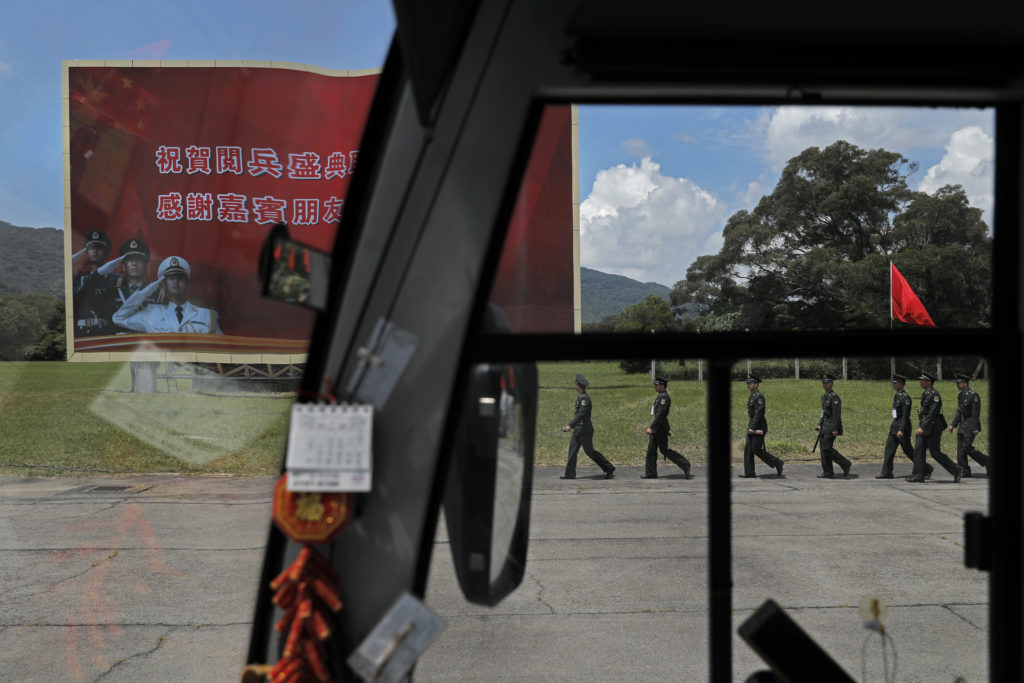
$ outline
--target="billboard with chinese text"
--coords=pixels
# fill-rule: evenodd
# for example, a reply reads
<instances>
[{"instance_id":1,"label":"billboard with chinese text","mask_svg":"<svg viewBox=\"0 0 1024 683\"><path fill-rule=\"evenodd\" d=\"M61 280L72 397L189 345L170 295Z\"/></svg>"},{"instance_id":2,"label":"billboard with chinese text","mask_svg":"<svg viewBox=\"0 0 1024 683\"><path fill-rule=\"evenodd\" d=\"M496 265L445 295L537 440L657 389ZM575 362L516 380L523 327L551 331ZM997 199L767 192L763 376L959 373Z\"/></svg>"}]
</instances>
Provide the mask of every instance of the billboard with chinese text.
<instances>
[{"instance_id":1,"label":"billboard with chinese text","mask_svg":"<svg viewBox=\"0 0 1024 683\"><path fill-rule=\"evenodd\" d=\"M335 72L296 65L261 63L162 63L65 61L65 251L68 360L164 360L254 363L302 363L313 324L314 312L262 297L257 271L261 245L274 224L286 223L293 239L330 253L349 182L357 166L360 139L378 77L376 72ZM573 107L563 105L547 107L513 213L506 246L496 272L492 300L507 312L513 332L579 330L578 231Z\"/></svg>"},{"instance_id":2,"label":"billboard with chinese text","mask_svg":"<svg viewBox=\"0 0 1024 683\"><path fill-rule=\"evenodd\" d=\"M129 62L65 62L65 238L69 360L96 360L157 357L162 359L288 362L302 360L312 328L313 312L262 298L256 268L264 236L275 223L286 222L293 238L330 252L350 179L356 168L360 138L378 77L375 72L333 72L294 65L279 68L269 63L194 66L176 62L142 66Z\"/></svg>"}]
</instances>

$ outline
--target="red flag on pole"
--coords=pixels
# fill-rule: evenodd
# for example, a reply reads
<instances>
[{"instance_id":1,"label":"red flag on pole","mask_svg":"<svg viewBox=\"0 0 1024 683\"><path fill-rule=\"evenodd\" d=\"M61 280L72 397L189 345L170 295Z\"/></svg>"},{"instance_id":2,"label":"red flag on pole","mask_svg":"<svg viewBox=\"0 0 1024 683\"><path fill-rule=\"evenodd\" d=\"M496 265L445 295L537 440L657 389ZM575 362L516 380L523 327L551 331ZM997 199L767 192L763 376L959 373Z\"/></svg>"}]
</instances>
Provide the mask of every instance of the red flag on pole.
<instances>
[{"instance_id":1,"label":"red flag on pole","mask_svg":"<svg viewBox=\"0 0 1024 683\"><path fill-rule=\"evenodd\" d=\"M892 262L890 262L891 288L891 317L900 321L928 327L936 327L924 306L909 284Z\"/></svg>"}]
</instances>

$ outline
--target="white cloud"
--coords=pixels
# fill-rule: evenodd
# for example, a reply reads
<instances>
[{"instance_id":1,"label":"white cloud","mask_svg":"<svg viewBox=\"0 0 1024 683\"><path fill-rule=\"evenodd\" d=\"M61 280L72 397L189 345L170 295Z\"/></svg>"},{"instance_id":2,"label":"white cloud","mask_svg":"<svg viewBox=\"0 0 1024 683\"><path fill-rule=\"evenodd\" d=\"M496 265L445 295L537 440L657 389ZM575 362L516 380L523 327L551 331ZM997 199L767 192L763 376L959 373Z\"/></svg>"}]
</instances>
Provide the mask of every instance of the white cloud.
<instances>
[{"instance_id":1,"label":"white cloud","mask_svg":"<svg viewBox=\"0 0 1024 683\"><path fill-rule=\"evenodd\" d=\"M670 286L685 276L686 267L699 255L717 252L721 245L721 231L728 209L724 202L686 178L676 178L663 175L659 164L646 157L638 164L621 164L598 172L589 195L581 204L581 261L583 266L632 278L643 282L654 281Z\"/></svg>"},{"instance_id":2,"label":"white cloud","mask_svg":"<svg viewBox=\"0 0 1024 683\"><path fill-rule=\"evenodd\" d=\"M639 159L645 157L653 156L653 152L644 140L640 138L631 138L621 142L621 148L628 154Z\"/></svg>"},{"instance_id":3,"label":"white cloud","mask_svg":"<svg viewBox=\"0 0 1024 683\"><path fill-rule=\"evenodd\" d=\"M14 71L12 67L8 64L4 62L0 62L0 75L13 75Z\"/></svg>"},{"instance_id":4,"label":"white cloud","mask_svg":"<svg viewBox=\"0 0 1024 683\"><path fill-rule=\"evenodd\" d=\"M945 185L959 184L964 187L972 206L982 209L987 223L992 227L992 212L994 205L994 140L982 130L981 126L968 126L955 131L950 135L945 147L946 152L940 162L930 168L918 186L918 190L930 193Z\"/></svg>"},{"instance_id":5,"label":"white cloud","mask_svg":"<svg viewBox=\"0 0 1024 683\"><path fill-rule=\"evenodd\" d=\"M921 109L898 107L783 106L772 110L766 110L754 124L754 128L764 135L764 152L766 161L774 172L779 173L788 160L810 146L825 147L841 139L866 149L883 148L900 153L914 161L912 151L916 149L942 146L953 131L972 124L990 130L994 120L992 113L975 109Z\"/></svg>"}]
</instances>

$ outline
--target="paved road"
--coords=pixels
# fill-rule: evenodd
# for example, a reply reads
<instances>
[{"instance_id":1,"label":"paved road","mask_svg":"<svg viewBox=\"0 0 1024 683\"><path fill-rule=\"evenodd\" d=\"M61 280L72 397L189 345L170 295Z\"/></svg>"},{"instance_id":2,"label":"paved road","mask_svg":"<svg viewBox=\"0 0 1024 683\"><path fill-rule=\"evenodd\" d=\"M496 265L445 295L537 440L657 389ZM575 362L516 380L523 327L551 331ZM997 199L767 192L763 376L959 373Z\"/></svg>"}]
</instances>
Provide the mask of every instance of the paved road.
<instances>
[{"instance_id":1,"label":"paved road","mask_svg":"<svg viewBox=\"0 0 1024 683\"><path fill-rule=\"evenodd\" d=\"M577 481L559 481L560 468L536 470L527 576L522 586L494 610L468 605L459 595L442 535L438 545L426 602L448 622L445 631L419 663L418 681L696 681L707 680L707 481L701 469L694 480L682 480L676 467L663 464L658 481L641 480L642 468L619 468L615 480L603 481L596 468L580 468ZM972 682L987 680L987 576L963 567L962 513L987 509L987 479L975 478L956 485L943 473L926 484L874 479L880 465L854 465L850 479L818 480L819 465L786 465L786 479L776 479L773 470L757 479L734 480L734 627L769 597L777 601L859 681L861 677L861 649L868 632L861 625L858 608L864 596L881 596L888 607L883 621L897 644L900 681L952 682L957 673ZM734 680L742 681L762 663L738 637L733 642ZM881 644L873 639L868 645L868 681L882 681Z\"/></svg>"},{"instance_id":2,"label":"paved road","mask_svg":"<svg viewBox=\"0 0 1024 683\"><path fill-rule=\"evenodd\" d=\"M274 480L140 476L127 479L0 479L0 679L23 681L236 681L246 647ZM706 481L702 469L688 482L666 466L659 481L640 480L641 468L621 468L612 482L597 478L597 469L581 468L577 481L559 481L557 467L536 470L527 579L513 595L493 610L466 604L455 583L443 527L439 533L426 602L447 621L446 630L419 662L417 681L700 681L707 676ZM899 681L952 681L956 673L973 682L987 679L987 575L962 567L962 512L986 509L987 487L984 477L954 485L945 478L922 485L873 479L877 466L856 465L850 480L817 481L815 465L787 465L787 478L736 479L734 491L734 619L736 626L768 596L776 600L859 680L864 636L856 609L865 595L880 595L888 605L885 621L899 652ZM742 681L760 662L739 639L734 642L735 680ZM880 646L869 641L869 680L881 680ZM120 491L95 489L104 486L131 487Z\"/></svg>"}]
</instances>

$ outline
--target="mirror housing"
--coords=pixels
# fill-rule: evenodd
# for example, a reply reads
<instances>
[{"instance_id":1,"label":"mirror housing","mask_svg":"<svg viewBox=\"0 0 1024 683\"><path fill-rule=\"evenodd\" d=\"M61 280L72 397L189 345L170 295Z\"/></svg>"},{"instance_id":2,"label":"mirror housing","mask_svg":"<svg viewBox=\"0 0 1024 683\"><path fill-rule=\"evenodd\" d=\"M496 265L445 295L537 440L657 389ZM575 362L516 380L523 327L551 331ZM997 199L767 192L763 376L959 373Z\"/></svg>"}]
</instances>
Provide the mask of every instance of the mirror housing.
<instances>
[{"instance_id":1,"label":"mirror housing","mask_svg":"<svg viewBox=\"0 0 1024 683\"><path fill-rule=\"evenodd\" d=\"M265 297L323 312L326 306L331 263L330 255L312 247L290 239L287 228L283 222L275 225L265 239L261 250L259 271L261 282L261 293Z\"/></svg>"},{"instance_id":2,"label":"mirror housing","mask_svg":"<svg viewBox=\"0 0 1024 683\"><path fill-rule=\"evenodd\" d=\"M471 367L468 392L460 415L444 500L444 511L456 574L461 588L468 602L490 606L495 605L519 586L524 576L528 541L538 389L538 376L535 364L482 364Z\"/></svg>"}]
</instances>

